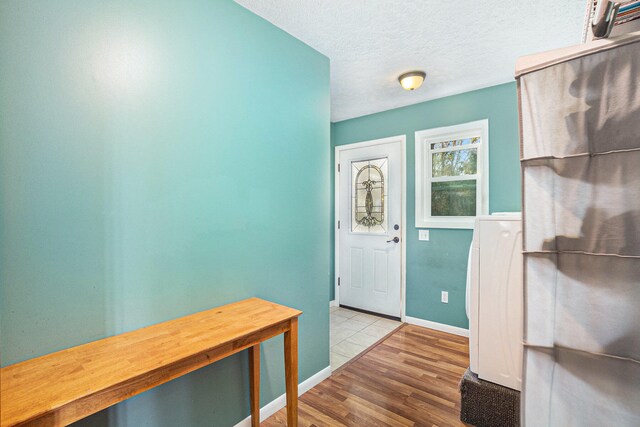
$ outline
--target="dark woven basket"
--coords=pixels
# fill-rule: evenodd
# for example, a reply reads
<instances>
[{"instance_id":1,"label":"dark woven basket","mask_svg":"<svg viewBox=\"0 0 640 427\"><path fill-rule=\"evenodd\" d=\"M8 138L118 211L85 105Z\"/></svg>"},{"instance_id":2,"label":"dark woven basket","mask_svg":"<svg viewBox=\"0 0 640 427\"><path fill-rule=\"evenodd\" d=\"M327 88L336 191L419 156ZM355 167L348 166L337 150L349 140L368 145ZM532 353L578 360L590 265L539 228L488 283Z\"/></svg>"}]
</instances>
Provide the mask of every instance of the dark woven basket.
<instances>
[{"instance_id":1,"label":"dark woven basket","mask_svg":"<svg viewBox=\"0 0 640 427\"><path fill-rule=\"evenodd\" d=\"M467 369L460 383L461 403L460 419L464 422L479 427L520 427L520 392L512 389L479 379L477 375Z\"/></svg>"}]
</instances>

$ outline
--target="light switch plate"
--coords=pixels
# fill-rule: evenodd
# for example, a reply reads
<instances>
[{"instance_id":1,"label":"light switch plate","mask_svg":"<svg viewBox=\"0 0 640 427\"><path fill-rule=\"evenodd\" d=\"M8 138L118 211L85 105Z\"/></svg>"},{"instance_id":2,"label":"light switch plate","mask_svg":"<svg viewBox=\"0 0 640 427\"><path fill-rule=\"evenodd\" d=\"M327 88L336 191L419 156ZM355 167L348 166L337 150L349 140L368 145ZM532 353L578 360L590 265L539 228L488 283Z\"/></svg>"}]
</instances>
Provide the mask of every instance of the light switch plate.
<instances>
[{"instance_id":1,"label":"light switch plate","mask_svg":"<svg viewBox=\"0 0 640 427\"><path fill-rule=\"evenodd\" d=\"M428 228L427 230L419 230L419 240L424 241L429 241L430 239L429 232Z\"/></svg>"},{"instance_id":2,"label":"light switch plate","mask_svg":"<svg viewBox=\"0 0 640 427\"><path fill-rule=\"evenodd\" d=\"M448 292L446 291L441 291L441 302L444 303L448 303Z\"/></svg>"}]
</instances>

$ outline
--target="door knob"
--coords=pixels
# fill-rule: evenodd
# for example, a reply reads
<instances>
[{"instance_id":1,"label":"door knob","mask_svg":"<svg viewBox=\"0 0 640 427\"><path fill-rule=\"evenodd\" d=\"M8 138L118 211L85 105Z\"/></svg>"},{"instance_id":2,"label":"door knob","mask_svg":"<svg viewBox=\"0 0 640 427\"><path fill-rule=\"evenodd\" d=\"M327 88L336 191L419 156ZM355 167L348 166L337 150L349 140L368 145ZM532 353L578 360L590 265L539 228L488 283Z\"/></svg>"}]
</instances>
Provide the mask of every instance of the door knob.
<instances>
[{"instance_id":1,"label":"door knob","mask_svg":"<svg viewBox=\"0 0 640 427\"><path fill-rule=\"evenodd\" d=\"M393 242L395 243L399 243L400 240L399 237L395 237L392 239L387 241L387 243Z\"/></svg>"}]
</instances>

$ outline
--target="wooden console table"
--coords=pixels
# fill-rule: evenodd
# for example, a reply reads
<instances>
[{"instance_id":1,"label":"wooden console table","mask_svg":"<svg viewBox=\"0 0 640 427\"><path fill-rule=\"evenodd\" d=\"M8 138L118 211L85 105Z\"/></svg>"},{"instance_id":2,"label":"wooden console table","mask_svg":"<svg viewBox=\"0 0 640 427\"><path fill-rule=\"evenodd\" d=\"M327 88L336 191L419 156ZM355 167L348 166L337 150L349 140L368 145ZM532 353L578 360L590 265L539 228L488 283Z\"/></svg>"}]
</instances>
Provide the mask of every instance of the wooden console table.
<instances>
[{"instance_id":1,"label":"wooden console table","mask_svg":"<svg viewBox=\"0 0 640 427\"><path fill-rule=\"evenodd\" d=\"M133 396L243 350L249 348L251 421L253 427L259 426L260 343L284 332L287 414L288 426L297 426L298 384L298 317L301 311L256 298L245 300L64 350L1 368L0 423L1 427L30 425L45 426L59 426L69 424Z\"/></svg>"}]
</instances>

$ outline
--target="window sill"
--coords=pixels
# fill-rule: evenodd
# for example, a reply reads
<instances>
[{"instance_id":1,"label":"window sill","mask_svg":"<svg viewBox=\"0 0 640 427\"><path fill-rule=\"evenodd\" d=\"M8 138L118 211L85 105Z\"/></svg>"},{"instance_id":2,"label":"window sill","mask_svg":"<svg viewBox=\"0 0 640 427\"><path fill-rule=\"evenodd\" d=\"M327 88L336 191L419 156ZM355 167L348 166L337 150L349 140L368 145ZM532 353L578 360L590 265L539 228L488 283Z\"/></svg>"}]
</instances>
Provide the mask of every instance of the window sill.
<instances>
[{"instance_id":1,"label":"window sill","mask_svg":"<svg viewBox=\"0 0 640 427\"><path fill-rule=\"evenodd\" d=\"M416 228L431 228L454 229L473 229L475 222L475 217L466 217L462 218L452 218L434 219L416 220Z\"/></svg>"}]
</instances>

